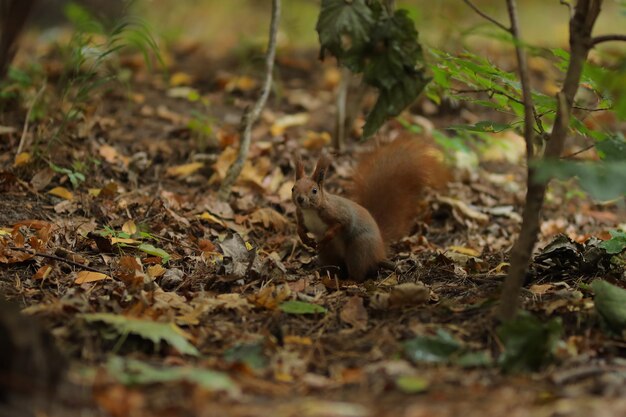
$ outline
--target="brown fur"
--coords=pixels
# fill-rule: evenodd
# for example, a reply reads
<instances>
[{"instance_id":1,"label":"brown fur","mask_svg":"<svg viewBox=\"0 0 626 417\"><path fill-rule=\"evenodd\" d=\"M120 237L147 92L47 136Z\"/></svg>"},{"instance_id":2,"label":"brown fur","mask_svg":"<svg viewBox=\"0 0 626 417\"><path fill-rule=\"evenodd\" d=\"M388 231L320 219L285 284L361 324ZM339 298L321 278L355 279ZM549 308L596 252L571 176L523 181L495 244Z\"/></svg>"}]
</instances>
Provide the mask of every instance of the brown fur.
<instances>
[{"instance_id":1,"label":"brown fur","mask_svg":"<svg viewBox=\"0 0 626 417\"><path fill-rule=\"evenodd\" d=\"M420 138L405 136L363 155L359 160L355 170L351 195L355 201L366 208L372 215L380 228L384 241L388 243L407 235L417 211L418 203L424 187L438 188L446 182L448 175L443 165L436 157L436 148L427 141Z\"/></svg>"},{"instance_id":2,"label":"brown fur","mask_svg":"<svg viewBox=\"0 0 626 417\"><path fill-rule=\"evenodd\" d=\"M406 235L416 213L418 197L425 186L435 186L445 181L445 171L432 152L432 146L410 138L402 138L373 151L361 157L355 171L353 194L354 201L326 192L323 187L330 160L324 153L318 161L314 171L310 177L305 176L302 163L296 158L296 182L292 190L292 199L297 208L298 233L304 244L316 248L322 265L333 265L346 268L350 278L361 282L385 259L387 243ZM312 233L316 239L311 239L306 233Z\"/></svg>"}]
</instances>

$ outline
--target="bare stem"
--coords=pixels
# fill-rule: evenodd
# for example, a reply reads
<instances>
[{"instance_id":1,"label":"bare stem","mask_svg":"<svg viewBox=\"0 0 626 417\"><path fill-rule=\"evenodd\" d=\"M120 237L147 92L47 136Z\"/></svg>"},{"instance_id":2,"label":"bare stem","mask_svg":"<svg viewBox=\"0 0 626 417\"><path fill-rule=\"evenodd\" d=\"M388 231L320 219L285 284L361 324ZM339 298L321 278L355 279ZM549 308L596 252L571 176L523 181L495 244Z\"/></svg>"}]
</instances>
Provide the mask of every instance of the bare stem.
<instances>
[{"instance_id":1,"label":"bare stem","mask_svg":"<svg viewBox=\"0 0 626 417\"><path fill-rule=\"evenodd\" d=\"M249 152L251 140L252 127L258 118L268 98L271 87L277 40L277 35L280 17L281 4L280 0L272 0L272 12L270 25L268 47L265 60L266 68L266 74L260 97L252 107L245 110L240 123L240 146L237 158L229 168L219 190L219 199L226 200L230 195L232 187L241 173Z\"/></svg>"},{"instance_id":2,"label":"bare stem","mask_svg":"<svg viewBox=\"0 0 626 417\"><path fill-rule=\"evenodd\" d=\"M604 42L615 41L626 41L626 35L618 34L611 34L609 35L603 35L595 37L592 40L592 45L596 45Z\"/></svg>"},{"instance_id":3,"label":"bare stem","mask_svg":"<svg viewBox=\"0 0 626 417\"><path fill-rule=\"evenodd\" d=\"M38 91L34 97L32 102L28 109L25 120L19 144L17 150L16 155L19 155L23 150L26 142L26 138L28 131L29 121L32 111L35 106L41 95L44 91L46 87L46 81L44 80L42 87Z\"/></svg>"},{"instance_id":4,"label":"bare stem","mask_svg":"<svg viewBox=\"0 0 626 417\"><path fill-rule=\"evenodd\" d=\"M16 251L23 252L27 253L36 257L41 257L50 259L62 262L79 268L85 270L98 273L107 274L106 273L96 268L91 267L62 257L50 254L39 252L25 248L18 247L8 246L8 249Z\"/></svg>"},{"instance_id":5,"label":"bare stem","mask_svg":"<svg viewBox=\"0 0 626 417\"><path fill-rule=\"evenodd\" d=\"M557 97L558 102L556 119L546 147L543 160L553 160L559 158L562 152L569 125L569 120L575 95L579 85L583 67L592 43L591 32L601 8L602 0L578 0L573 15L570 20L570 44L571 56L563 86ZM509 320L514 318L517 312L521 290L536 241L539 230L540 215L548 182L541 182L536 179L534 167L531 163L528 167L527 194L523 214L520 234L511 252L511 266L503 286L499 311L500 320ZM515 0L506 0L510 3ZM528 112L525 118L529 118Z\"/></svg>"},{"instance_id":6,"label":"bare stem","mask_svg":"<svg viewBox=\"0 0 626 417\"><path fill-rule=\"evenodd\" d=\"M499 27L504 30L511 33L511 29L507 27L503 24L498 21L485 13L476 6L472 1L468 0L462 0L479 15L485 19Z\"/></svg>"}]
</instances>

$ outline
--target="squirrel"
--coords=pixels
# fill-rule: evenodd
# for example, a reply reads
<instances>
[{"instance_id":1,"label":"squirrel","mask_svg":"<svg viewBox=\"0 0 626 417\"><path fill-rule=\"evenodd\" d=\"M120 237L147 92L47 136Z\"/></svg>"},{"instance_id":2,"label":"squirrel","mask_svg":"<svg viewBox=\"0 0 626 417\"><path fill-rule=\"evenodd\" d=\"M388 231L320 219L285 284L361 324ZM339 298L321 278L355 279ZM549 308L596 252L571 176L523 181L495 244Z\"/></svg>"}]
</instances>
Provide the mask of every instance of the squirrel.
<instances>
[{"instance_id":1,"label":"squirrel","mask_svg":"<svg viewBox=\"0 0 626 417\"><path fill-rule=\"evenodd\" d=\"M296 206L297 228L298 235L304 244L317 250L321 266L337 266L348 272L348 277L359 282L364 281L386 258L387 247L392 242L408 234L414 218L417 213L418 202L424 188L428 186L437 188L447 180L447 172L435 153L432 145L408 136L404 136L388 144L377 148L359 158L352 179L350 199L327 192L324 188L324 183L331 161L327 153L322 153L311 176L305 176L303 164L297 156L295 161L296 179L292 192L292 200Z\"/></svg>"}]
</instances>

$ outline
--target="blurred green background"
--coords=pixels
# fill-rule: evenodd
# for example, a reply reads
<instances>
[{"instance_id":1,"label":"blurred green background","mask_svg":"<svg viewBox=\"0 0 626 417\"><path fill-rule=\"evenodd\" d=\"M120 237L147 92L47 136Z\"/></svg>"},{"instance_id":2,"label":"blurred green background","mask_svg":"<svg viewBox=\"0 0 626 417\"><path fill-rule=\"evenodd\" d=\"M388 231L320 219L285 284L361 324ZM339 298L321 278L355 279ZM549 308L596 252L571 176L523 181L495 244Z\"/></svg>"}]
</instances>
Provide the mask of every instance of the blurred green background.
<instances>
[{"instance_id":1,"label":"blurred green background","mask_svg":"<svg viewBox=\"0 0 626 417\"><path fill-rule=\"evenodd\" d=\"M158 35L169 41L189 38L207 43L216 54L224 53L237 45L260 42L266 37L271 4L271 0L137 0L132 8L154 27ZM477 36L475 32L495 31L492 26L478 16L461 0L406 0L397 2L398 7L407 8L414 19L422 41L428 45L442 47L452 47L468 43L483 42L485 37ZM554 47L567 45L568 9L557 0L518 0L523 38L534 44ZM317 47L315 24L320 5L320 0L283 0L283 14L280 39L282 47ZM626 8L623 0L605 0L604 8L596 27L596 34L626 32ZM508 22L504 0L475 0L475 4L492 16L503 22ZM621 47L616 44L610 48Z\"/></svg>"}]
</instances>

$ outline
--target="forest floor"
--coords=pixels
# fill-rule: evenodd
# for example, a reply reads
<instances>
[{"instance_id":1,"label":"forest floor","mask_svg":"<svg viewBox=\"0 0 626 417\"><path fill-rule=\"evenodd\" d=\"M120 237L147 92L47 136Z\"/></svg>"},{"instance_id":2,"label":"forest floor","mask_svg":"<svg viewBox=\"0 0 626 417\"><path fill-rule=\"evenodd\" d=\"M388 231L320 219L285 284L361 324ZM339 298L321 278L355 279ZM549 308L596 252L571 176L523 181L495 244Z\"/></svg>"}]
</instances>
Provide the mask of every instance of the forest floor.
<instances>
[{"instance_id":1,"label":"forest floor","mask_svg":"<svg viewBox=\"0 0 626 417\"><path fill-rule=\"evenodd\" d=\"M91 91L81 100L75 95L80 85L62 90L64 62L53 47L43 53L40 76L29 85L19 84L28 100L5 105L0 125L0 292L52 334L54 342L34 335L28 351L7 356L24 380L12 388L1 413L17 416L38 404L37 416L335 416L339 417L382 416L626 416L626 342L605 333L594 310L590 282L599 277L626 288L623 272L604 258L589 265L579 261L596 245L588 238L605 238L626 219L623 203L596 204L576 190L574 183L555 184L549 192L537 256L523 291L522 306L544 322L559 317L562 328L553 358L534 371L506 373L497 363L505 348L494 317L509 252L519 229L524 190L523 143L517 134L493 134L493 141L469 145L466 153L444 148L453 178L446 190L428 194L411 235L392 245L390 256L396 270L380 270L378 277L361 284L322 275L315 264L315 254L302 245L296 235L290 192L294 179L292 156L299 151L309 168L334 131L334 94L340 74L332 63L319 64L314 51L283 51L279 56L274 91L254 131L249 161L229 203L218 201L215 191L234 155L240 114L259 94L259 73L238 55L212 62L198 44L186 43L173 48L168 76L146 66L139 55L124 56L116 70L130 81ZM427 130L502 116L456 103L440 107L421 99L402 118ZM331 190L344 191L355 155L365 146L352 142L347 151L336 155L329 183ZM24 154L15 159L29 108L39 117L26 128ZM406 130L401 122L390 121L379 136L391 138ZM520 348L530 351L554 334L542 327L534 341ZM476 159L478 164L463 163L463 154ZM13 327L26 333L27 324ZM36 95L46 79L46 90Z\"/></svg>"}]
</instances>

